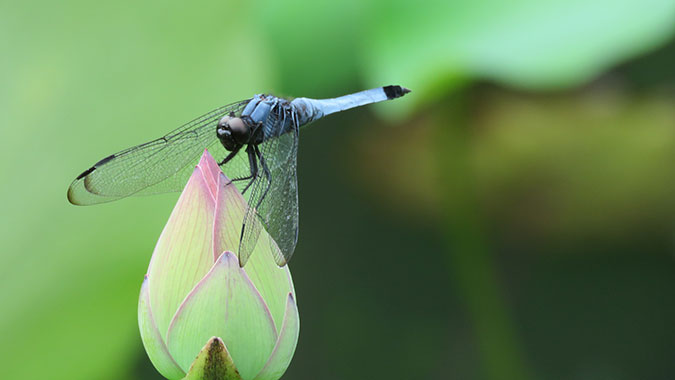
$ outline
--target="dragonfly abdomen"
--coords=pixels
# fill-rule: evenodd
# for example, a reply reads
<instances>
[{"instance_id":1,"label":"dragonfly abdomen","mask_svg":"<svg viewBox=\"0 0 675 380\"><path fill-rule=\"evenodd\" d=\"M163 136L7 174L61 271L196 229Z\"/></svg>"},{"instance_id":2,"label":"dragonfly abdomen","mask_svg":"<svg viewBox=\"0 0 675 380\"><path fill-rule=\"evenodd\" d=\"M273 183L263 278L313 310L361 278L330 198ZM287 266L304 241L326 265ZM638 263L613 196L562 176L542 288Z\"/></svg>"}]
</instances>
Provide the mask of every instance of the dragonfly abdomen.
<instances>
[{"instance_id":1,"label":"dragonfly abdomen","mask_svg":"<svg viewBox=\"0 0 675 380\"><path fill-rule=\"evenodd\" d=\"M273 96L256 95L245 108L242 116L249 115L254 123L263 122L264 140L280 136L302 126L310 123L330 114L365 105L394 99L402 96L411 91L403 87L392 85L363 91L331 99L315 99L300 97L291 101Z\"/></svg>"},{"instance_id":2,"label":"dragonfly abdomen","mask_svg":"<svg viewBox=\"0 0 675 380\"><path fill-rule=\"evenodd\" d=\"M295 98L290 104L296 112L298 117L300 126L312 122L330 114L370 104L398 98L411 91L398 85L393 85L376 88L355 93L335 98L327 99Z\"/></svg>"}]
</instances>

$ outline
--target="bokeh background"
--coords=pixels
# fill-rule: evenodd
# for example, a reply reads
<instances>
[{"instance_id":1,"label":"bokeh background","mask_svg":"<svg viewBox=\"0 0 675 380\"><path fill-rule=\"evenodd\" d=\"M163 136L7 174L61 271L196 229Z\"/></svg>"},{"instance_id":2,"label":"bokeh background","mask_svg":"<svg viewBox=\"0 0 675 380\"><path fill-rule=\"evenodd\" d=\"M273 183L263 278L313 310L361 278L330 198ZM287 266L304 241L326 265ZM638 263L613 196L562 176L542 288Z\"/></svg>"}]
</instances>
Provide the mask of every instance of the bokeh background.
<instances>
[{"instance_id":1,"label":"bokeh background","mask_svg":"<svg viewBox=\"0 0 675 380\"><path fill-rule=\"evenodd\" d=\"M671 0L364 1L108 2L0 1L0 168L3 180L0 189L0 377L7 379L160 379L143 351L136 320L137 295L153 248L178 194L135 198L93 207L75 207L66 202L66 188L75 176L105 155L156 137L213 108L264 91L286 96L330 97L387 84L402 84L414 91L402 99L331 116L301 131L299 159L300 239L292 265L302 322L298 349L285 379L666 379L675 378L675 245L675 2Z\"/></svg>"}]
</instances>

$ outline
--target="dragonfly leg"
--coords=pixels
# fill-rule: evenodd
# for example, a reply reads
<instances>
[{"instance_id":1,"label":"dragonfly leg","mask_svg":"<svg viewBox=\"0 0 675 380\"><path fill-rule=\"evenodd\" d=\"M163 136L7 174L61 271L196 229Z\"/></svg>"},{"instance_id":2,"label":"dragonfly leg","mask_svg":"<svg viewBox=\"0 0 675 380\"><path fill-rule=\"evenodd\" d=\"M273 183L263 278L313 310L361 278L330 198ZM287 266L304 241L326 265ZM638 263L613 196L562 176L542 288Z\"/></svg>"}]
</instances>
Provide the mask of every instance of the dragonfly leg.
<instances>
[{"instance_id":1,"label":"dragonfly leg","mask_svg":"<svg viewBox=\"0 0 675 380\"><path fill-rule=\"evenodd\" d=\"M219 166L222 166L228 162L233 158L234 158L241 148L243 146L241 145L237 147L226 156L219 164Z\"/></svg>"},{"instance_id":2,"label":"dragonfly leg","mask_svg":"<svg viewBox=\"0 0 675 380\"><path fill-rule=\"evenodd\" d=\"M263 169L263 172L267 180L267 186L264 192L257 203L256 208L257 210L267 195L271 187L271 173L264 158L257 145L256 145L254 149L260 163Z\"/></svg>"},{"instance_id":3,"label":"dragonfly leg","mask_svg":"<svg viewBox=\"0 0 675 380\"><path fill-rule=\"evenodd\" d=\"M248 155L251 173L248 177L240 178L239 180L251 179L249 183L246 185L242 191L243 195L249 188L257 178L259 172L257 162L256 153L257 147L255 150L252 145L248 145L246 151Z\"/></svg>"},{"instance_id":4,"label":"dragonfly leg","mask_svg":"<svg viewBox=\"0 0 675 380\"><path fill-rule=\"evenodd\" d=\"M239 145L224 158L218 165L222 167L224 165L230 161L230 160L236 156L236 155L240 150L243 145ZM237 179L232 179L225 185L228 185L235 181L239 180Z\"/></svg>"}]
</instances>

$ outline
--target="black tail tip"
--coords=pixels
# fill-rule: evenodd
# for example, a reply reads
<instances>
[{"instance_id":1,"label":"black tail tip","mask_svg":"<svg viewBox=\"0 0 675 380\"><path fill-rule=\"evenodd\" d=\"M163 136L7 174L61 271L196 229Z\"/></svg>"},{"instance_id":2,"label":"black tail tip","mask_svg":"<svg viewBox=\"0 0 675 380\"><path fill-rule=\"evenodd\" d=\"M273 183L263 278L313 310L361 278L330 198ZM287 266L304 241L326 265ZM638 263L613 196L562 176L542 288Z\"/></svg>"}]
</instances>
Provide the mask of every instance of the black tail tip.
<instances>
[{"instance_id":1,"label":"black tail tip","mask_svg":"<svg viewBox=\"0 0 675 380\"><path fill-rule=\"evenodd\" d=\"M412 91L408 89L407 88L396 85L391 85L389 86L384 86L383 89L388 99L393 99L401 97L406 94Z\"/></svg>"}]
</instances>

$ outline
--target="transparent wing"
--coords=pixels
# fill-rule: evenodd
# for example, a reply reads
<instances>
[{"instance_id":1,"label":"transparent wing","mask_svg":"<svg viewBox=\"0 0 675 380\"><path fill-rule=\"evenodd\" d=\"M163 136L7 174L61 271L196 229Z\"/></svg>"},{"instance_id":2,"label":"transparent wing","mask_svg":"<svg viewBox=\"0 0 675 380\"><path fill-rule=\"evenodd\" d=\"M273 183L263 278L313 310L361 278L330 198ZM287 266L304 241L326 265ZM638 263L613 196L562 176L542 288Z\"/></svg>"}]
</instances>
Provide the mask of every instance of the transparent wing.
<instances>
[{"instance_id":1,"label":"transparent wing","mask_svg":"<svg viewBox=\"0 0 675 380\"><path fill-rule=\"evenodd\" d=\"M224 148L217 143L216 125L223 116L232 112L239 115L249 100L245 100L218 108L189 122L160 138L122 151L104 158L78 176L71 184L68 191L68 198L71 203L79 205L87 205L111 201L132 195L144 195L174 191L180 191L194 169L190 163L196 163L203 150L211 146L218 152L211 152L216 159L224 158ZM226 174L231 175L228 170L234 175L248 171L248 164L240 159L234 159L224 167Z\"/></svg>"},{"instance_id":2,"label":"transparent wing","mask_svg":"<svg viewBox=\"0 0 675 380\"><path fill-rule=\"evenodd\" d=\"M263 227L273 239L268 239L276 262L280 266L285 265L290 259L296 246L298 235L298 202L296 165L298 144L298 128L294 126L290 132L266 141L259 145L261 155L269 170L269 178L264 172L262 162L259 163L259 173L251 188L247 211L245 215L239 252L240 265L243 267L253 251Z\"/></svg>"}]
</instances>

